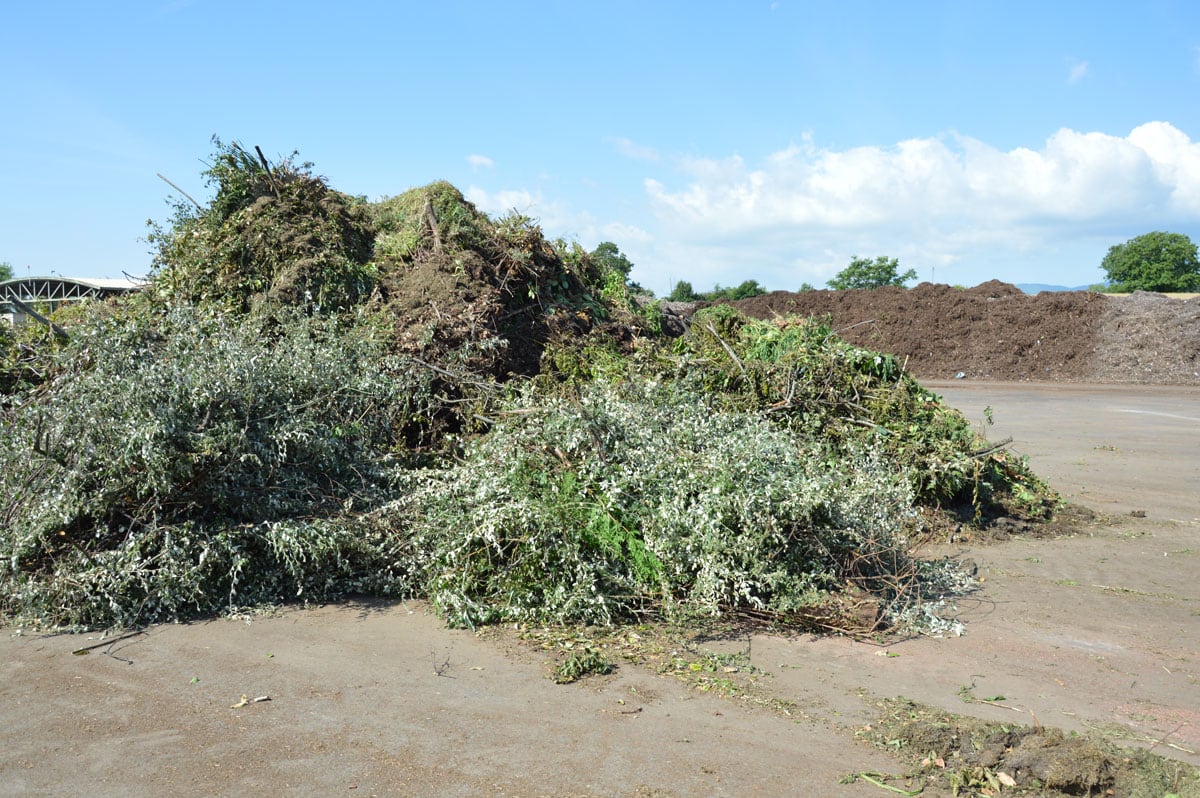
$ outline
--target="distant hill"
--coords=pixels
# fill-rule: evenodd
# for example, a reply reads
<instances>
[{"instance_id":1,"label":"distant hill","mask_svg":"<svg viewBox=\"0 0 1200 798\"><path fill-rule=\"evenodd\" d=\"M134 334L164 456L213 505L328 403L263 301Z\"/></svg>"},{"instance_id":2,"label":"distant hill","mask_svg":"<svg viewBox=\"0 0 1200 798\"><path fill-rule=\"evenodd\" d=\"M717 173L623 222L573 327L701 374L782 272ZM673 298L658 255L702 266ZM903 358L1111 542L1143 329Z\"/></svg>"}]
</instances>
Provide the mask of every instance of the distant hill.
<instances>
[{"instance_id":1,"label":"distant hill","mask_svg":"<svg viewBox=\"0 0 1200 798\"><path fill-rule=\"evenodd\" d=\"M1033 295L1042 292L1086 291L1089 287L1088 285L1072 287L1057 285L1034 283L1015 284L1022 292Z\"/></svg>"}]
</instances>

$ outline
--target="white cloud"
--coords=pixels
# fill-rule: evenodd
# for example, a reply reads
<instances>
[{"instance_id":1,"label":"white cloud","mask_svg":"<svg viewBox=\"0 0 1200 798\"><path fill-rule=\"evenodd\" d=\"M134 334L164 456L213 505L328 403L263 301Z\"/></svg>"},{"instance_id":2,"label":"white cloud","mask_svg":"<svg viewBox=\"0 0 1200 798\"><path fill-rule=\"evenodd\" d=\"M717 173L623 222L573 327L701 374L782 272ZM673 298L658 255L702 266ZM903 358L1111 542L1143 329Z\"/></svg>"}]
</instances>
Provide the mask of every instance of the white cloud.
<instances>
[{"instance_id":1,"label":"white cloud","mask_svg":"<svg viewBox=\"0 0 1200 798\"><path fill-rule=\"evenodd\" d=\"M486 213L493 215L501 215L514 210L526 215L534 215L534 211L543 203L541 194L524 189L512 189L490 192L472 184L464 193L465 197Z\"/></svg>"},{"instance_id":2,"label":"white cloud","mask_svg":"<svg viewBox=\"0 0 1200 798\"><path fill-rule=\"evenodd\" d=\"M675 163L684 180L671 186L663 176L644 180L645 191L663 228L654 238L662 242L664 270L695 269L701 281L725 268L746 271L749 259L772 286L789 287L801 280L820 281L843 267L851 255L889 254L918 266L924 280L935 266L939 280L954 280L952 266L1005 254L1013 260L1078 246L1082 240L1103 237L1122 240L1116 233L1135 228L1193 227L1200 212L1200 145L1168 122L1149 122L1123 136L1063 129L1050 136L1040 148L1001 150L979 140L956 134L906 140L887 147L872 146L838 150L818 148L810 138L750 165L738 155L723 159L681 158ZM672 242L681 240L696 246L685 258Z\"/></svg>"},{"instance_id":3,"label":"white cloud","mask_svg":"<svg viewBox=\"0 0 1200 798\"><path fill-rule=\"evenodd\" d=\"M599 233L594 219L590 214L574 212L565 203L547 199L540 190L534 191L522 188L491 191L472 184L464 192L464 196L480 210L494 217L502 216L514 211L535 219L547 237L561 237L577 240L597 239Z\"/></svg>"},{"instance_id":4,"label":"white cloud","mask_svg":"<svg viewBox=\"0 0 1200 798\"><path fill-rule=\"evenodd\" d=\"M626 157L634 160L653 161L658 161L660 157L659 153L654 148L639 144L627 138L613 138L611 141L619 153Z\"/></svg>"},{"instance_id":5,"label":"white cloud","mask_svg":"<svg viewBox=\"0 0 1200 798\"><path fill-rule=\"evenodd\" d=\"M1130 133L1129 141L1145 152L1151 161L1159 185L1170 188L1169 206L1181 214L1196 214L1200 208L1200 142L1192 142L1187 135L1167 123L1155 122L1140 126Z\"/></svg>"},{"instance_id":6,"label":"white cloud","mask_svg":"<svg viewBox=\"0 0 1200 798\"><path fill-rule=\"evenodd\" d=\"M1200 146L1167 122L1150 122L1125 137L1060 129L1038 151L1024 148L1003 151L970 137L956 135L903 141L891 147L861 147L838 151L804 145L770 154L761 168L750 169L739 156L723 160L683 159L678 165L691 182L673 191L658 179L647 179L644 186L659 213L667 223L719 235L775 227L865 229L917 223L951 228L1037 225L1049 222L1088 222L1117 215L1178 216L1200 213Z\"/></svg>"},{"instance_id":7,"label":"white cloud","mask_svg":"<svg viewBox=\"0 0 1200 798\"><path fill-rule=\"evenodd\" d=\"M613 222L600 226L600 232L605 238L618 244L618 246L623 246L630 242L646 243L651 241L653 237L649 232L637 226L619 222Z\"/></svg>"},{"instance_id":8,"label":"white cloud","mask_svg":"<svg viewBox=\"0 0 1200 798\"><path fill-rule=\"evenodd\" d=\"M471 154L466 157L467 162L471 165L473 171L477 171L482 168L490 169L494 167L494 161L490 158L486 156L478 154Z\"/></svg>"},{"instance_id":9,"label":"white cloud","mask_svg":"<svg viewBox=\"0 0 1200 798\"><path fill-rule=\"evenodd\" d=\"M1068 75L1068 83L1073 84L1080 82L1089 75L1089 65L1087 61L1072 61Z\"/></svg>"},{"instance_id":10,"label":"white cloud","mask_svg":"<svg viewBox=\"0 0 1200 798\"><path fill-rule=\"evenodd\" d=\"M1200 215L1200 143L1167 122L1149 122L1124 135L1061 129L1036 146L1004 149L958 133L904 140L891 145L834 149L821 146L808 134L796 144L757 159L741 156L664 158L644 180L646 210L627 203L616 213L598 218L543 188L470 186L464 193L482 210L497 217L514 210L537 219L547 237L563 237L589 248L604 240L615 241L636 265L634 279L663 294L680 278L704 288L755 279L767 287L795 289L805 282L821 286L855 255L899 257L903 268L917 268L920 278L971 285L993 277L1014 281L1084 284L1100 280L1099 263L1108 246L1150 229L1176 229L1193 235Z\"/></svg>"}]
</instances>

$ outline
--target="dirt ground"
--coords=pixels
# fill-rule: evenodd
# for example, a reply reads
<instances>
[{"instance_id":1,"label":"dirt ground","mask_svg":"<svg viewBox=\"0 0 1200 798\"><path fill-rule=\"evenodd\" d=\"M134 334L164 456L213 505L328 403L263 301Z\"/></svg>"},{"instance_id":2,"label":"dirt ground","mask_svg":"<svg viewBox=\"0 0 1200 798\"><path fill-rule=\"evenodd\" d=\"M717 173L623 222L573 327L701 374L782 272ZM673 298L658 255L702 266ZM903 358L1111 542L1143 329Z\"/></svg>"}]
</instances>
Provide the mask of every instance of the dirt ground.
<instances>
[{"instance_id":1,"label":"dirt ground","mask_svg":"<svg viewBox=\"0 0 1200 798\"><path fill-rule=\"evenodd\" d=\"M760 318L793 313L827 318L830 325L852 344L896 354L918 378L979 380L1200 385L1200 298L1179 298L1143 292L1118 297L1089 292L1045 292L1031 297L1010 284L993 281L968 289L925 283L911 289L891 288L849 291L776 292L733 303L745 313Z\"/></svg>"},{"instance_id":2,"label":"dirt ground","mask_svg":"<svg viewBox=\"0 0 1200 798\"><path fill-rule=\"evenodd\" d=\"M154 627L124 640L38 635L7 628L0 638L0 795L77 795L581 795L882 795L870 782L839 783L848 773L904 771L898 759L865 741L880 700L900 695L951 711L1001 721L1092 732L1200 765L1200 500L1200 389L1184 387L1005 384L957 380L932 386L979 424L990 406L995 419L989 438L1014 437L1013 447L1069 498L1102 515L1067 538L962 546L947 553L974 561L984 581L980 592L959 604L964 637L896 641L886 646L840 638L753 634L706 642L713 651L736 654L756 666L756 689L790 703L792 714L700 691L669 674L625 663L612 675L559 686L549 678L548 655L506 639L447 629L420 604L359 603L310 609L287 608L271 616Z\"/></svg>"}]
</instances>

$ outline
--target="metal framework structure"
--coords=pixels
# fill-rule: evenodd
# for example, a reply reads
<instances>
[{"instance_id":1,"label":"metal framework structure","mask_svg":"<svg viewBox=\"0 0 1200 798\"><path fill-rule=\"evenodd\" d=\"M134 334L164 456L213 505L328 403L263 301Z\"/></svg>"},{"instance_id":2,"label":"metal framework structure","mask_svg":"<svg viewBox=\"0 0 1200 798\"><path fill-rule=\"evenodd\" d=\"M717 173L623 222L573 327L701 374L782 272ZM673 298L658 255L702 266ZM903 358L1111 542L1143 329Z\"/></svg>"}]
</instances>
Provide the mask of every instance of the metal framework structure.
<instances>
[{"instance_id":1,"label":"metal framework structure","mask_svg":"<svg viewBox=\"0 0 1200 798\"><path fill-rule=\"evenodd\" d=\"M5 303L14 298L26 302L46 302L56 304L72 301L102 297L118 293L126 293L139 289L144 283L126 279L96 279L53 277L27 277L0 282L0 303Z\"/></svg>"},{"instance_id":2,"label":"metal framework structure","mask_svg":"<svg viewBox=\"0 0 1200 798\"><path fill-rule=\"evenodd\" d=\"M61 304L132 292L143 287L146 283L128 279L105 279L54 277L27 277L0 282L0 317L12 324L22 324L29 315L48 324L38 311L46 313L51 312Z\"/></svg>"}]
</instances>

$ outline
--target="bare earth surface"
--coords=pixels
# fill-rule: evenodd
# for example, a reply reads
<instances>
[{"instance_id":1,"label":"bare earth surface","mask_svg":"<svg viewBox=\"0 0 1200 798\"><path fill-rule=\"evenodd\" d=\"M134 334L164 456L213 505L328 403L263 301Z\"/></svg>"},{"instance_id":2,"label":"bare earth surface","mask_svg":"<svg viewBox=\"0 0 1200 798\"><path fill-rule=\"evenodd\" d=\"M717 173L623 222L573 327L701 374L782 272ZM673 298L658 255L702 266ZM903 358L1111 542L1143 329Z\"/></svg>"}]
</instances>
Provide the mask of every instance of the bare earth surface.
<instances>
[{"instance_id":1,"label":"bare earth surface","mask_svg":"<svg viewBox=\"0 0 1200 798\"><path fill-rule=\"evenodd\" d=\"M858 686L883 696L899 694L932 705L993 720L1105 732L1128 741L1157 742L1156 751L1198 764L1200 747L1200 503L1195 490L1200 473L1200 390L1082 386L1060 387L999 384L965 386L958 384L938 388L951 403L982 423L984 406L992 406L997 421L991 436L1014 436L1016 449L1070 499L1105 515L1100 523L1058 540L1017 540L959 551L977 563L985 589L959 606L968 634L958 639L919 639L892 644L884 658L871 646L839 638L799 641L770 638L755 641L754 657L763 667L788 665L777 677L781 688L808 695L814 703L845 696ZM864 723L870 718L852 700L837 708ZM971 701L1004 696L989 704Z\"/></svg>"},{"instance_id":2,"label":"bare earth surface","mask_svg":"<svg viewBox=\"0 0 1200 798\"><path fill-rule=\"evenodd\" d=\"M860 771L902 772L899 761L863 742L861 728L873 720L876 698L901 695L949 710L1002 721L1092 731L1200 765L1200 393L1200 388L976 383L959 380L934 387L981 425L986 405L995 411L991 439L1013 436L1013 447L1069 498L1106 516L1069 538L1010 541L952 551L977 563L984 589L959 606L968 634L958 638L905 640L884 647L843 639L762 635L710 643L715 650L742 652L761 670L760 688L797 704L794 716L696 691L668 675L625 664L614 675L561 686L550 681L544 657L532 649L446 628L420 604L364 604L284 611L272 617L164 626L75 655L71 651L103 641L85 636L40 636L6 629L0 639L0 795L159 795L882 795L871 783L839 784L841 776ZM242 697L271 699L235 707Z\"/></svg>"},{"instance_id":3,"label":"bare earth surface","mask_svg":"<svg viewBox=\"0 0 1200 798\"><path fill-rule=\"evenodd\" d=\"M926 283L907 289L890 287L871 290L842 291L776 292L733 303L743 312L762 319L792 313L823 318L850 343L895 354L920 379L992 380L1200 385L1200 299L1193 295L1172 296L1142 292L1117 297L1089 292L1046 292L1030 296L1009 284L993 281L969 289Z\"/></svg>"}]
</instances>

